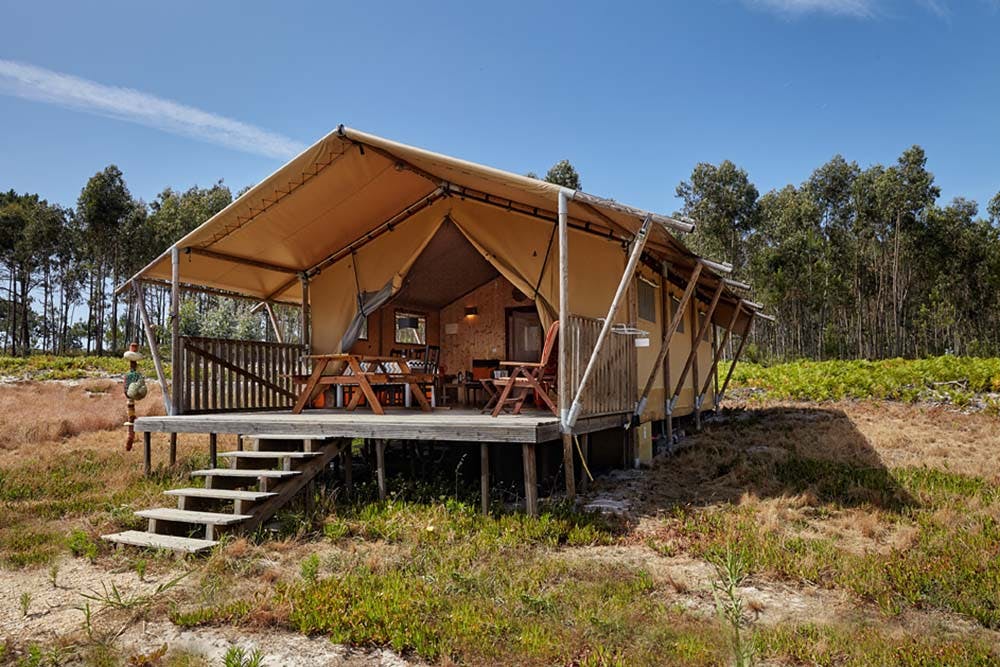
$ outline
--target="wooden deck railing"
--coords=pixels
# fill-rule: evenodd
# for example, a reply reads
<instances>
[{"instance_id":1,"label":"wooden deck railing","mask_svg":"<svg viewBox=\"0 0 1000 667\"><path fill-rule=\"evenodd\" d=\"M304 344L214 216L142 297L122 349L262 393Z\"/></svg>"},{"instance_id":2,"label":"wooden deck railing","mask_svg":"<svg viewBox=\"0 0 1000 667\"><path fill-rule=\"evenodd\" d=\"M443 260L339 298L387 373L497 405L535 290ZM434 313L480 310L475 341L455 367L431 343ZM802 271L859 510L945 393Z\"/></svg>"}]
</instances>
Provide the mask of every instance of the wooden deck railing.
<instances>
[{"instance_id":1,"label":"wooden deck railing","mask_svg":"<svg viewBox=\"0 0 1000 667\"><path fill-rule=\"evenodd\" d=\"M612 333L608 336L583 398L583 416L592 416L630 412L635 408L636 394L636 353L632 336ZM567 345L570 387L569 396L574 396L591 355L601 328L602 320L570 314L564 335L560 336L560 344Z\"/></svg>"},{"instance_id":2,"label":"wooden deck railing","mask_svg":"<svg viewBox=\"0 0 1000 667\"><path fill-rule=\"evenodd\" d=\"M294 344L184 336L180 338L181 361L179 369L174 369L174 381L179 383L181 390L178 402L180 414L279 409L291 408L295 401L297 388L292 379L292 375L308 373L307 361L302 358L304 353L302 345Z\"/></svg>"}]
</instances>

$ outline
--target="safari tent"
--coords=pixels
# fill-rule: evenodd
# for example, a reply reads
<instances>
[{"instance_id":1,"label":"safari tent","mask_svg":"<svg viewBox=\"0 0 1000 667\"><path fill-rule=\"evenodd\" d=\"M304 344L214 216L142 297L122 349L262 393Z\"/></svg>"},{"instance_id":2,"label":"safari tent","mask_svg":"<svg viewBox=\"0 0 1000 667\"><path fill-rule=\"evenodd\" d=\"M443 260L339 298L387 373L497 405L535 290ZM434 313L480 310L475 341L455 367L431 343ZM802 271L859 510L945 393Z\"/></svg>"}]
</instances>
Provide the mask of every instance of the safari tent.
<instances>
[{"instance_id":1,"label":"safari tent","mask_svg":"<svg viewBox=\"0 0 1000 667\"><path fill-rule=\"evenodd\" d=\"M545 442L561 443L571 492L580 437L604 432L621 444L622 465L649 461L652 429L669 434L674 420L715 409L728 378L718 376L717 363L724 349L742 349L759 307L739 296L745 287L727 277L729 267L697 256L679 239L697 223L632 208L612 200L421 149L341 126L304 151L185 237L119 288L142 296L143 284L170 286L175 316L181 292L194 290L253 299L266 308L280 302L301 308L302 340L279 342L185 340L173 319L173 382L164 417L139 418L135 430L338 437L522 444L526 461ZM431 414L396 406L378 415L357 400L349 411L328 392L311 393L302 412L291 412L317 355L350 354L360 358L419 357L434 348ZM500 361L537 361L547 333L554 322L559 324L551 362L558 374L551 384L556 413L534 408L494 417L480 409L487 396L464 391L461 402L449 392L495 375ZM507 447L483 456L517 456L517 449ZM155 357L155 336L147 333Z\"/></svg>"}]
</instances>

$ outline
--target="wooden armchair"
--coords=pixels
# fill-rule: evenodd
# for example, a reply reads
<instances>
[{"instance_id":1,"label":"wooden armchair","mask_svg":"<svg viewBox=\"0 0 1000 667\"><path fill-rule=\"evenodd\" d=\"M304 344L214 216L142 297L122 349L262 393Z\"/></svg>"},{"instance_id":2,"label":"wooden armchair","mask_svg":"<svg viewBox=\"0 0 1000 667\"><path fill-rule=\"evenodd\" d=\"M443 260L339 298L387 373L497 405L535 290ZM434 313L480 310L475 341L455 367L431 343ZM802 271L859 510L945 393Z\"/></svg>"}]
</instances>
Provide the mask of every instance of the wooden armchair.
<instances>
[{"instance_id":1,"label":"wooden armchair","mask_svg":"<svg viewBox=\"0 0 1000 667\"><path fill-rule=\"evenodd\" d=\"M558 319L548 328L539 362L517 362L503 361L500 366L512 368L509 376L505 378L495 378L492 382L499 391L491 414L495 418L508 409L514 414L519 414L528 394L534 392L536 406L541 407L540 402L545 404L554 415L558 415L558 410L552 393L556 383L556 355L554 355L559 326Z\"/></svg>"}]
</instances>

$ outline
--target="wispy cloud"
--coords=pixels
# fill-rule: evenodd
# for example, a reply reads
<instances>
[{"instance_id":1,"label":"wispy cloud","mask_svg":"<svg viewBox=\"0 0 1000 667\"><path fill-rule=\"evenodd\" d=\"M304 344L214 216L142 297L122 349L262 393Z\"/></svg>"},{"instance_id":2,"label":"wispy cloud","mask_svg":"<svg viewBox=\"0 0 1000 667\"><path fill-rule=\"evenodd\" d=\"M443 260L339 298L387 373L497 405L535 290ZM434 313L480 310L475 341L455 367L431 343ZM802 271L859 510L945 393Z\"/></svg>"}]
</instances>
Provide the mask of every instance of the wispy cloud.
<instances>
[{"instance_id":1,"label":"wispy cloud","mask_svg":"<svg viewBox=\"0 0 1000 667\"><path fill-rule=\"evenodd\" d=\"M814 13L818 13L859 18L867 18L874 15L876 7L876 0L743 0L750 6L771 11L788 16L797 16Z\"/></svg>"},{"instance_id":2,"label":"wispy cloud","mask_svg":"<svg viewBox=\"0 0 1000 667\"><path fill-rule=\"evenodd\" d=\"M127 121L245 152L276 158L286 159L302 151L304 145L287 137L233 119L132 89L102 84L94 81L24 63L0 59L0 94L47 103Z\"/></svg>"}]
</instances>

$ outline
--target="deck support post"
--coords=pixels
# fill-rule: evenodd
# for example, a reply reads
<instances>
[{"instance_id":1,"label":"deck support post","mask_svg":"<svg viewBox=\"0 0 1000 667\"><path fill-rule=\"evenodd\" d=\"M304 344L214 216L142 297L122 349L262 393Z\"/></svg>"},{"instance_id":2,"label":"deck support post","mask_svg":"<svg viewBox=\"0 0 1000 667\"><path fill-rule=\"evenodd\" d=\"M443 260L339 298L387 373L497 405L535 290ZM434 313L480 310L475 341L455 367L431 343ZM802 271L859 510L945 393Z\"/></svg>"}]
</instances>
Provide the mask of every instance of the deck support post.
<instances>
[{"instance_id":1,"label":"deck support post","mask_svg":"<svg viewBox=\"0 0 1000 667\"><path fill-rule=\"evenodd\" d=\"M345 495L349 498L353 498L353 473L352 450L353 445L352 440L348 438L345 446L341 453L342 461L342 465L344 476Z\"/></svg>"},{"instance_id":2,"label":"deck support post","mask_svg":"<svg viewBox=\"0 0 1000 667\"><path fill-rule=\"evenodd\" d=\"M481 484L481 510L484 515L489 515L490 499L490 460L489 443L480 443Z\"/></svg>"},{"instance_id":3,"label":"deck support post","mask_svg":"<svg viewBox=\"0 0 1000 667\"><path fill-rule=\"evenodd\" d=\"M573 433L562 433L563 460L565 472L566 498L571 502L575 501L576 496L575 471L573 447Z\"/></svg>"},{"instance_id":4,"label":"deck support post","mask_svg":"<svg viewBox=\"0 0 1000 667\"><path fill-rule=\"evenodd\" d=\"M535 452L536 448L534 443L522 443L522 453L524 476L526 512L529 516L538 517L537 477Z\"/></svg>"},{"instance_id":5,"label":"deck support post","mask_svg":"<svg viewBox=\"0 0 1000 667\"><path fill-rule=\"evenodd\" d=\"M182 410L180 398L182 389L182 382L178 382L181 375L180 324L180 311L179 250L175 244L171 249L171 282L170 286L171 294L170 308L172 381L171 386L171 415L181 414Z\"/></svg>"},{"instance_id":6,"label":"deck support post","mask_svg":"<svg viewBox=\"0 0 1000 667\"><path fill-rule=\"evenodd\" d=\"M176 432L171 432L169 435L169 464L172 468L176 465L177 453L177 437L178 437Z\"/></svg>"},{"instance_id":7,"label":"deck support post","mask_svg":"<svg viewBox=\"0 0 1000 667\"><path fill-rule=\"evenodd\" d=\"M217 450L218 434L214 432L209 434L209 448L210 468L217 468Z\"/></svg>"},{"instance_id":8,"label":"deck support post","mask_svg":"<svg viewBox=\"0 0 1000 667\"><path fill-rule=\"evenodd\" d=\"M375 443L376 458L377 478L379 500L383 501L387 498L385 461L385 440L379 438Z\"/></svg>"},{"instance_id":9,"label":"deck support post","mask_svg":"<svg viewBox=\"0 0 1000 667\"><path fill-rule=\"evenodd\" d=\"M729 368L725 379L719 392L715 398L716 406L717 411L723 399L734 370L739 360L745 345L749 338L755 318L757 314L756 310L750 309L750 316L736 351Z\"/></svg>"},{"instance_id":10,"label":"deck support post","mask_svg":"<svg viewBox=\"0 0 1000 667\"><path fill-rule=\"evenodd\" d=\"M173 415L172 403L170 397L170 392L163 367L159 346L148 315L145 302L143 289L139 281L133 281L132 285L136 301L147 342L161 389L162 398L166 414Z\"/></svg>"},{"instance_id":11,"label":"deck support post","mask_svg":"<svg viewBox=\"0 0 1000 667\"><path fill-rule=\"evenodd\" d=\"M149 477L151 473L151 432L147 431L143 433L144 459L144 476Z\"/></svg>"}]
</instances>

